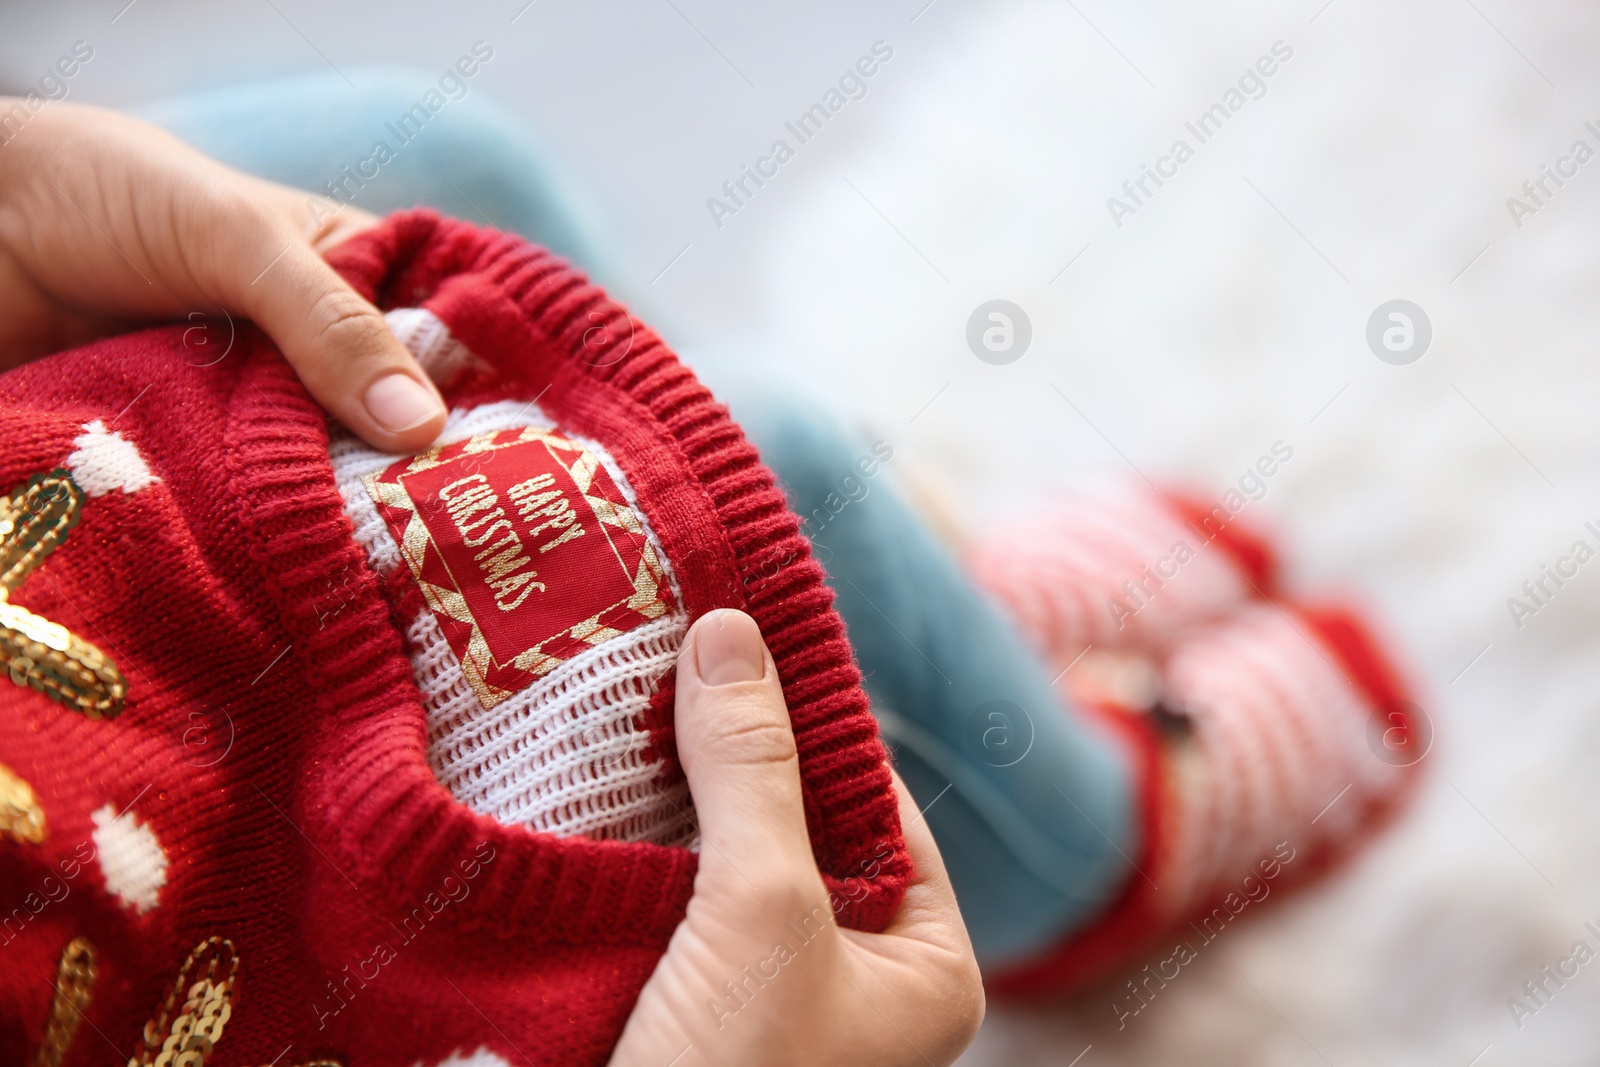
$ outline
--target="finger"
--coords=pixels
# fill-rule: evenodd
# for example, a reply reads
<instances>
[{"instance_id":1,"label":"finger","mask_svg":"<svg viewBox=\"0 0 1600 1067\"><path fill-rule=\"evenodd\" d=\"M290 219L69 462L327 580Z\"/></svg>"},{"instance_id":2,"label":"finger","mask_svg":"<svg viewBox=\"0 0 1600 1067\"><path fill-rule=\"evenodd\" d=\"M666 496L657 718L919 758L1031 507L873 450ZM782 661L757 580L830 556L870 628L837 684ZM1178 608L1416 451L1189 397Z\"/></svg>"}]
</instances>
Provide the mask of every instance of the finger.
<instances>
[{"instance_id":1,"label":"finger","mask_svg":"<svg viewBox=\"0 0 1600 1067\"><path fill-rule=\"evenodd\" d=\"M914 874L901 907L883 934L939 943L971 953L970 944L951 882L936 842L924 816L898 774L891 769L892 780L898 803L902 830L914 868Z\"/></svg>"},{"instance_id":2,"label":"finger","mask_svg":"<svg viewBox=\"0 0 1600 1067\"><path fill-rule=\"evenodd\" d=\"M288 235L281 253L245 286L242 303L246 312L269 334L293 366L311 395L351 431L379 449L396 452L413 451L428 446L443 429L446 413L440 394L416 361L390 331L382 315L335 272L299 235Z\"/></svg>"},{"instance_id":3,"label":"finger","mask_svg":"<svg viewBox=\"0 0 1600 1067\"><path fill-rule=\"evenodd\" d=\"M777 672L755 622L743 612L725 609L708 613L692 627L678 658L675 723L677 746L694 801L703 841L701 864L709 885L739 879L752 884L820 884L806 827L796 747Z\"/></svg>"}]
</instances>

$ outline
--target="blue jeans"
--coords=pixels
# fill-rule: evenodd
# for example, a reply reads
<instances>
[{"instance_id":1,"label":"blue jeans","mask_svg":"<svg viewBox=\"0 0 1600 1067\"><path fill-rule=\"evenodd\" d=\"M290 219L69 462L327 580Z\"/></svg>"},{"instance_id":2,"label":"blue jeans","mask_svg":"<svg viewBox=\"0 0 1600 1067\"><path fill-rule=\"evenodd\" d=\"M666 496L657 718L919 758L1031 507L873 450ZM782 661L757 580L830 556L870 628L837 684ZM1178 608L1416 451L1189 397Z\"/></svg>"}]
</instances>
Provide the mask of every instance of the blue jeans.
<instances>
[{"instance_id":1,"label":"blue jeans","mask_svg":"<svg viewBox=\"0 0 1600 1067\"><path fill-rule=\"evenodd\" d=\"M991 968L1026 959L1093 921L1127 882L1139 838L1131 771L1122 752L1085 724L1054 690L1044 666L999 608L969 582L947 550L894 492L892 443L857 441L837 429L826 414L789 399L735 385L725 398L782 483L826 570L894 760L940 846L981 963ZM143 114L226 164L287 184L325 192L325 182L340 183L358 207L378 213L419 204L516 233L553 248L601 279L613 281L603 235L528 126L477 88L444 107L375 174L355 183L343 169L371 156L376 140L395 141L391 124L437 82L436 72L379 68L346 71L359 88L330 73L227 88L146 108Z\"/></svg>"}]
</instances>

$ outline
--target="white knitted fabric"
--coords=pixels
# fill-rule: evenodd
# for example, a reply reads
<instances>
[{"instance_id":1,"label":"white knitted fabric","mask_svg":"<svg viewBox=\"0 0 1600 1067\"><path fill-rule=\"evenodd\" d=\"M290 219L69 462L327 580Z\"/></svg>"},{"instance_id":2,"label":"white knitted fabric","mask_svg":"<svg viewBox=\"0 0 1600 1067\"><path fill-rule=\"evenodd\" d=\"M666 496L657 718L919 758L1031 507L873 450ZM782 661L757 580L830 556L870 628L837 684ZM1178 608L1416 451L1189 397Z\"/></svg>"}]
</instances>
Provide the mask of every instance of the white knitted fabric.
<instances>
[{"instance_id":1,"label":"white knitted fabric","mask_svg":"<svg viewBox=\"0 0 1600 1067\"><path fill-rule=\"evenodd\" d=\"M574 655L489 710L480 702L430 608L422 607L406 626L408 649L426 713L428 760L439 780L468 808L502 822L557 834L665 844L690 844L694 836L687 786L660 783L661 761L648 757L649 739L641 718L673 664L689 623L670 563L619 467L599 444L563 431L563 435L596 455L636 513L673 589L675 610ZM361 479L404 458L376 451L347 434L330 444L330 459L357 539L380 574L406 569L400 550ZM433 373L449 373L471 358L428 311L409 309L388 313L392 327ZM505 401L450 412L441 444L493 431L554 425L534 403Z\"/></svg>"},{"instance_id":2,"label":"white knitted fabric","mask_svg":"<svg viewBox=\"0 0 1600 1067\"><path fill-rule=\"evenodd\" d=\"M392 332L411 352L434 381L443 385L477 358L465 346L458 342L440 320L431 312L422 308L401 308L386 313L385 318Z\"/></svg>"}]
</instances>

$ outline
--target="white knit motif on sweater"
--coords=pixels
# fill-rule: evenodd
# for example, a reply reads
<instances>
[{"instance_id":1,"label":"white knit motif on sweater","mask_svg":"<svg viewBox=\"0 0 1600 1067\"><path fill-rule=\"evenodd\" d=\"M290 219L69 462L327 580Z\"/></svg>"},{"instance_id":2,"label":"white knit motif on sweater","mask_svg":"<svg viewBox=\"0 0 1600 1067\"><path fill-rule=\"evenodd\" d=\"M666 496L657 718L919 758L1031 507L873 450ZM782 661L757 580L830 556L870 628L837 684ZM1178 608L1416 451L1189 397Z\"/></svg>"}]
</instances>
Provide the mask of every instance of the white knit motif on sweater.
<instances>
[{"instance_id":1,"label":"white knit motif on sweater","mask_svg":"<svg viewBox=\"0 0 1600 1067\"><path fill-rule=\"evenodd\" d=\"M119 489L124 494L134 493L158 481L135 445L119 432L109 431L102 420L96 419L82 425L83 433L74 439L74 450L67 457L65 463L77 483L90 497L98 497Z\"/></svg>"},{"instance_id":2,"label":"white knit motif on sweater","mask_svg":"<svg viewBox=\"0 0 1600 1067\"><path fill-rule=\"evenodd\" d=\"M168 859L152 829L139 821L131 811L117 812L111 804L106 804L91 814L93 825L92 838L108 892L138 915L146 914L158 905L161 891L167 880Z\"/></svg>"},{"instance_id":3,"label":"white knit motif on sweater","mask_svg":"<svg viewBox=\"0 0 1600 1067\"><path fill-rule=\"evenodd\" d=\"M458 1049L437 1064L429 1065L419 1060L415 1067L511 1067L507 1060L486 1048L480 1048L469 1054Z\"/></svg>"},{"instance_id":4,"label":"white knit motif on sweater","mask_svg":"<svg viewBox=\"0 0 1600 1067\"><path fill-rule=\"evenodd\" d=\"M434 613L423 605L406 625L407 646L426 715L427 758L436 776L461 803L500 822L561 835L691 845L694 836L687 786L661 782L661 760L652 754L643 718L664 677L671 671L689 623L671 566L621 470L602 446L562 430L563 435L595 455L635 511L672 587L674 610L581 651L487 710L473 690ZM361 479L404 458L373 450L349 435L340 435L330 446L330 459L356 538L379 573L407 572L399 547ZM447 443L494 431L554 425L534 402L503 401L451 412L439 441ZM430 313L415 308L388 314L402 340L422 339L435 361L441 351L448 367L474 357L450 352L455 343Z\"/></svg>"}]
</instances>

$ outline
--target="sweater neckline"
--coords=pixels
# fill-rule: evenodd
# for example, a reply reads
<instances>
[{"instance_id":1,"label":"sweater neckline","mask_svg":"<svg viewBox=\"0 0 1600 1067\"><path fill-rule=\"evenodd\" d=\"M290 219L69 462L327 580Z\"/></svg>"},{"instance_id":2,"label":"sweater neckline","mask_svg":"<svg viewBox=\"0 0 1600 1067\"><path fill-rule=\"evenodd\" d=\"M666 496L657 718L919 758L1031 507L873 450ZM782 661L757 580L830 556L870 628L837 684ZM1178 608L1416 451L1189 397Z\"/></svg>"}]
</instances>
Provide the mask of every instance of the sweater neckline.
<instances>
[{"instance_id":1,"label":"sweater neckline","mask_svg":"<svg viewBox=\"0 0 1600 1067\"><path fill-rule=\"evenodd\" d=\"M379 307L426 306L490 366L456 393L493 390L504 399L535 399L560 424L605 443L630 481L678 573L691 619L722 605L746 609L761 624L783 680L795 729L812 843L841 924L871 930L889 924L911 876L885 753L822 573L773 479L725 411L654 335L558 258L520 241L419 211L398 214L332 252L330 262ZM328 421L275 350L264 344L249 355L231 405L228 443L233 490L247 518L244 535L259 565L316 707L306 720L317 752L290 816L344 879L400 916L471 872L471 892L438 913L448 924L546 943L666 945L692 894L697 857L685 848L562 837L496 822L463 806L436 780L426 762L423 710L388 606L345 515L328 456ZM678 773L669 716L650 728L670 773Z\"/></svg>"}]
</instances>

